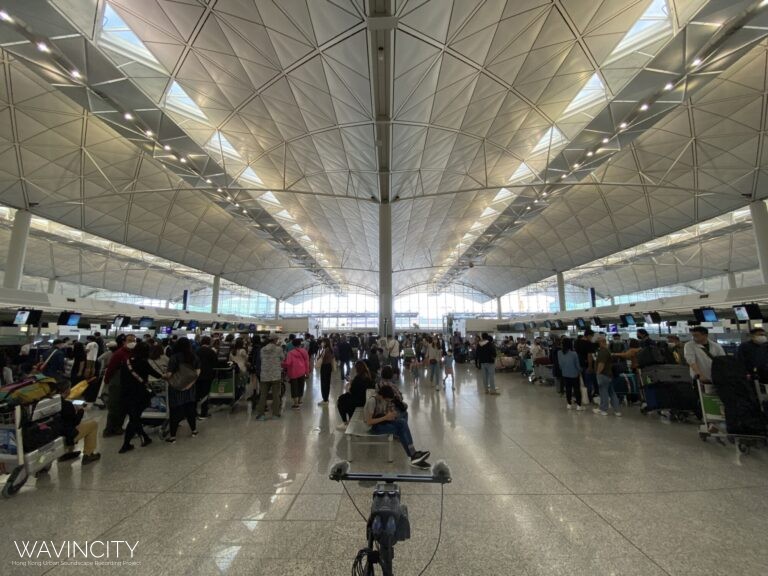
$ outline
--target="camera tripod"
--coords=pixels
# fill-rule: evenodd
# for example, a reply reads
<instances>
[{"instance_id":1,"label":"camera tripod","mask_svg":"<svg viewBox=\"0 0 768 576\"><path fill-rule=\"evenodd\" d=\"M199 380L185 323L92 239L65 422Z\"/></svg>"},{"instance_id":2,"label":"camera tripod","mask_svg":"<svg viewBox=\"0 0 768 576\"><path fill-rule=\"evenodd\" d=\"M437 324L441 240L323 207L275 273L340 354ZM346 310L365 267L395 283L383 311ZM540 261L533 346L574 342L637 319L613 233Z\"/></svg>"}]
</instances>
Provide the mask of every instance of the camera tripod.
<instances>
[{"instance_id":1,"label":"camera tripod","mask_svg":"<svg viewBox=\"0 0 768 576\"><path fill-rule=\"evenodd\" d=\"M363 576L374 576L374 565L380 564L383 576L393 576L394 547L396 543L410 538L410 526L407 506L401 503L401 495L398 483L434 483L445 484L451 482L450 470L444 462L439 462L434 465L430 475L397 474L393 475L374 473L349 473L349 462L344 461L333 465L330 472L330 479L341 482L345 480L378 482L373 493L371 511L366 528L367 546L358 553L354 563L354 573Z\"/></svg>"}]
</instances>

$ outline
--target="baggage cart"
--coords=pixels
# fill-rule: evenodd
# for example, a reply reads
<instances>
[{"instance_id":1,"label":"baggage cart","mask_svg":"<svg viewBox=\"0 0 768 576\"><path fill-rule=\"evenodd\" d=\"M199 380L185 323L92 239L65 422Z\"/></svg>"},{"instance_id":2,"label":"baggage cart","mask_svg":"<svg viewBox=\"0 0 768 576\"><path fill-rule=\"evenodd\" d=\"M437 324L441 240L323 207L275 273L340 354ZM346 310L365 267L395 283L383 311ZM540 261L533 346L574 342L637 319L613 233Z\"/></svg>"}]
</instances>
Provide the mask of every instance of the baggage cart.
<instances>
[{"instance_id":1,"label":"baggage cart","mask_svg":"<svg viewBox=\"0 0 768 576\"><path fill-rule=\"evenodd\" d=\"M0 412L0 473L10 473L2 489L2 496L8 498L16 494L31 476L47 472L55 461L67 452L64 437L60 435L31 451L25 452L24 446L23 429L24 421L42 423L61 411L61 397L57 395L52 398L44 399L51 402L41 402L27 406L17 405L8 410Z\"/></svg>"},{"instance_id":2,"label":"baggage cart","mask_svg":"<svg viewBox=\"0 0 768 576\"><path fill-rule=\"evenodd\" d=\"M168 431L170 422L169 399L169 385L167 381L162 379L148 381L153 394L149 406L142 412L141 417L142 425L148 427L155 428L158 434L161 438L165 436Z\"/></svg>"},{"instance_id":3,"label":"baggage cart","mask_svg":"<svg viewBox=\"0 0 768 576\"><path fill-rule=\"evenodd\" d=\"M208 398L210 405L222 405L229 406L230 411L234 411L240 399L244 398L245 387L240 381L234 365L221 368L214 368L214 376Z\"/></svg>"},{"instance_id":4,"label":"baggage cart","mask_svg":"<svg viewBox=\"0 0 768 576\"><path fill-rule=\"evenodd\" d=\"M711 437L724 446L726 441L735 445L740 453L747 455L754 446L768 446L768 440L767 436L736 434L728 433L726 426L725 408L723 403L714 391L714 387L703 384L697 380L696 385L701 405L702 423L699 427L699 438L705 442Z\"/></svg>"},{"instance_id":5,"label":"baggage cart","mask_svg":"<svg viewBox=\"0 0 768 576\"><path fill-rule=\"evenodd\" d=\"M698 396L687 366L672 364L648 366L638 371L643 401L642 413L647 414L655 411L667 416L673 421L685 421L692 413L699 416L700 404Z\"/></svg>"},{"instance_id":6,"label":"baggage cart","mask_svg":"<svg viewBox=\"0 0 768 576\"><path fill-rule=\"evenodd\" d=\"M546 384L554 384L553 368L552 364L538 364L534 366L533 373L529 376L529 380L531 383Z\"/></svg>"}]
</instances>

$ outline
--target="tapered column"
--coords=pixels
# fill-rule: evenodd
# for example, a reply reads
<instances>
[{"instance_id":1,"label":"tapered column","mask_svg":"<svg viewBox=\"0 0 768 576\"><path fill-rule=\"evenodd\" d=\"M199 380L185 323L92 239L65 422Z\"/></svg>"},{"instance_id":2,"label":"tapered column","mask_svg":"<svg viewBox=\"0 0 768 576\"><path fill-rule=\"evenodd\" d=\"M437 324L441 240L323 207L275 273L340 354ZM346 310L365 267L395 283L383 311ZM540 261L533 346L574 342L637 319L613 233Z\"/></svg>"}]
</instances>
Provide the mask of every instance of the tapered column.
<instances>
[{"instance_id":1,"label":"tapered column","mask_svg":"<svg viewBox=\"0 0 768 576\"><path fill-rule=\"evenodd\" d=\"M557 283L558 299L559 309L562 313L566 311L566 303L565 288L564 277L562 272L557 272Z\"/></svg>"},{"instance_id":2,"label":"tapered column","mask_svg":"<svg viewBox=\"0 0 768 576\"><path fill-rule=\"evenodd\" d=\"M501 298L497 296L496 300L497 306L497 319L500 320L502 319L502 307Z\"/></svg>"},{"instance_id":3,"label":"tapered column","mask_svg":"<svg viewBox=\"0 0 768 576\"><path fill-rule=\"evenodd\" d=\"M275 303L274 318L277 319L279 319L280 307L280 300L276 298Z\"/></svg>"},{"instance_id":4,"label":"tapered column","mask_svg":"<svg viewBox=\"0 0 768 576\"><path fill-rule=\"evenodd\" d=\"M217 275L213 279L212 291L211 306L211 314L218 314L219 305L220 285L221 277Z\"/></svg>"},{"instance_id":5,"label":"tapered column","mask_svg":"<svg viewBox=\"0 0 768 576\"><path fill-rule=\"evenodd\" d=\"M736 276L734 272L728 272L728 285L729 289L733 290L737 288L737 283Z\"/></svg>"},{"instance_id":6,"label":"tapered column","mask_svg":"<svg viewBox=\"0 0 768 576\"><path fill-rule=\"evenodd\" d=\"M750 204L750 211L752 219L752 223L756 244L758 259L763 283L768 285L768 208L764 201L758 201Z\"/></svg>"},{"instance_id":7,"label":"tapered column","mask_svg":"<svg viewBox=\"0 0 768 576\"><path fill-rule=\"evenodd\" d=\"M22 284L24 265L32 215L29 211L18 210L15 215L10 241L8 245L3 286L5 288L19 290Z\"/></svg>"},{"instance_id":8,"label":"tapered column","mask_svg":"<svg viewBox=\"0 0 768 576\"><path fill-rule=\"evenodd\" d=\"M57 282L55 278L51 278L48 280L47 293L50 294L54 294L56 289Z\"/></svg>"},{"instance_id":9,"label":"tapered column","mask_svg":"<svg viewBox=\"0 0 768 576\"><path fill-rule=\"evenodd\" d=\"M393 295L392 290L392 233L391 204L379 204L379 335L394 335Z\"/></svg>"}]
</instances>

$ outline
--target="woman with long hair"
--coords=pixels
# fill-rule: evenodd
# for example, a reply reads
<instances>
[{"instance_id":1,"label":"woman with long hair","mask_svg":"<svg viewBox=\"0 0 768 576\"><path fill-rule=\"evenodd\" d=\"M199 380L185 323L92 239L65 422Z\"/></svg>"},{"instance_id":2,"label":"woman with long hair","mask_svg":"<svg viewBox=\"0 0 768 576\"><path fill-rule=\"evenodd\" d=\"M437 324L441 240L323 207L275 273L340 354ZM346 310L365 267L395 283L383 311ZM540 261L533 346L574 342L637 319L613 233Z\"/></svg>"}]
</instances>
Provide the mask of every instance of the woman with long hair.
<instances>
[{"instance_id":1,"label":"woman with long hair","mask_svg":"<svg viewBox=\"0 0 768 576\"><path fill-rule=\"evenodd\" d=\"M579 377L581 373L581 367L578 355L573 348L573 340L569 338L563 338L561 342L561 349L558 353L558 362L566 395L567 405L567 409L573 409L572 399L575 399L575 407L576 411L583 411Z\"/></svg>"},{"instance_id":2,"label":"woman with long hair","mask_svg":"<svg viewBox=\"0 0 768 576\"><path fill-rule=\"evenodd\" d=\"M320 363L320 368L321 390L322 399L319 405L326 407L329 403L331 380L335 358L330 342L328 338L321 339L321 347L318 356Z\"/></svg>"},{"instance_id":3,"label":"woman with long hair","mask_svg":"<svg viewBox=\"0 0 768 576\"><path fill-rule=\"evenodd\" d=\"M180 422L185 419L189 425L193 437L197 436L196 419L196 399L195 380L184 389L179 389L169 386L169 405L170 427L169 434L166 438L166 442L175 443L177 430ZM182 370L182 366L200 373L200 366L198 358L191 348L191 344L188 338L182 336L177 342L168 365L168 375L169 379Z\"/></svg>"},{"instance_id":4,"label":"woman with long hair","mask_svg":"<svg viewBox=\"0 0 768 576\"><path fill-rule=\"evenodd\" d=\"M355 375L349 384L348 391L340 395L337 401L337 408L342 419L342 424L338 426L338 430L345 430L356 408L365 406L366 400L366 391L370 389L374 389L374 383L370 372L365 362L361 361L357 361L354 366Z\"/></svg>"}]
</instances>

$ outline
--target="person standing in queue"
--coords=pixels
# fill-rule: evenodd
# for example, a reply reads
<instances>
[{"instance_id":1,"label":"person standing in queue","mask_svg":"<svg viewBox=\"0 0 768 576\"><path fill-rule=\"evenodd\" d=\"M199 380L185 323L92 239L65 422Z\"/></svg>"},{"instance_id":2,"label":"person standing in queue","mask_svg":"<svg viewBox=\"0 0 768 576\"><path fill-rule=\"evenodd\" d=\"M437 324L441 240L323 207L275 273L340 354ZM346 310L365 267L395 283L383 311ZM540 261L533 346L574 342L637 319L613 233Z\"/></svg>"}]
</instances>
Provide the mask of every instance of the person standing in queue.
<instances>
[{"instance_id":1,"label":"person standing in queue","mask_svg":"<svg viewBox=\"0 0 768 576\"><path fill-rule=\"evenodd\" d=\"M105 380L108 388L107 407L108 411L106 424L102 437L119 436L124 434L123 426L126 414L122 399L121 382L121 369L123 365L131 355L136 345L136 339L133 334L129 334L125 338L121 347L120 342L120 337L118 337L118 348L111 357L105 373Z\"/></svg>"},{"instance_id":2,"label":"person standing in queue","mask_svg":"<svg viewBox=\"0 0 768 576\"><path fill-rule=\"evenodd\" d=\"M292 408L297 409L302 405L306 379L309 375L311 370L308 353L301 345L301 340L297 338L293 340L293 346L286 356L283 366L286 370L291 389L291 396L293 401Z\"/></svg>"},{"instance_id":3,"label":"person standing in queue","mask_svg":"<svg viewBox=\"0 0 768 576\"><path fill-rule=\"evenodd\" d=\"M333 368L335 362L335 358L333 352L330 342L326 337L321 342L321 346L318 353L320 361L320 368L321 390L322 399L319 403L320 406L328 406Z\"/></svg>"},{"instance_id":4,"label":"person standing in queue","mask_svg":"<svg viewBox=\"0 0 768 576\"><path fill-rule=\"evenodd\" d=\"M275 333L270 333L267 343L261 348L261 379L260 394L256 411L256 421L264 421L270 418L265 414L267 398L271 391L272 401L272 418L281 418L282 392L282 363L284 359L284 353L282 348L279 344L279 336Z\"/></svg>"},{"instance_id":5,"label":"person standing in queue","mask_svg":"<svg viewBox=\"0 0 768 576\"><path fill-rule=\"evenodd\" d=\"M121 367L121 384L122 402L129 419L124 435L123 444L118 453L122 454L134 449L131 441L134 436L139 436L142 447L148 446L152 441L143 428L141 421L141 414L149 406L152 394L148 381L150 376L157 378L163 378L164 374L152 368L149 361L150 348L146 342L138 342L133 350L131 355Z\"/></svg>"},{"instance_id":6,"label":"person standing in queue","mask_svg":"<svg viewBox=\"0 0 768 576\"><path fill-rule=\"evenodd\" d=\"M214 370L218 363L218 359L216 351L211 346L211 340L210 336L203 336L197 354L200 364L200 374L195 384L195 392L197 411L197 419L204 420L208 418L208 398L215 374Z\"/></svg>"},{"instance_id":7,"label":"person standing in queue","mask_svg":"<svg viewBox=\"0 0 768 576\"><path fill-rule=\"evenodd\" d=\"M167 443L176 443L176 435L180 422L185 419L190 427L192 438L198 435L197 427L195 379L187 388L179 389L169 386L169 405L170 427L169 434L166 438ZM183 366L197 372L198 379L200 372L200 363L198 358L192 350L190 341L186 337L182 337L177 340L173 354L170 358L168 368L169 372L167 376L171 379L174 374L181 371Z\"/></svg>"}]
</instances>

